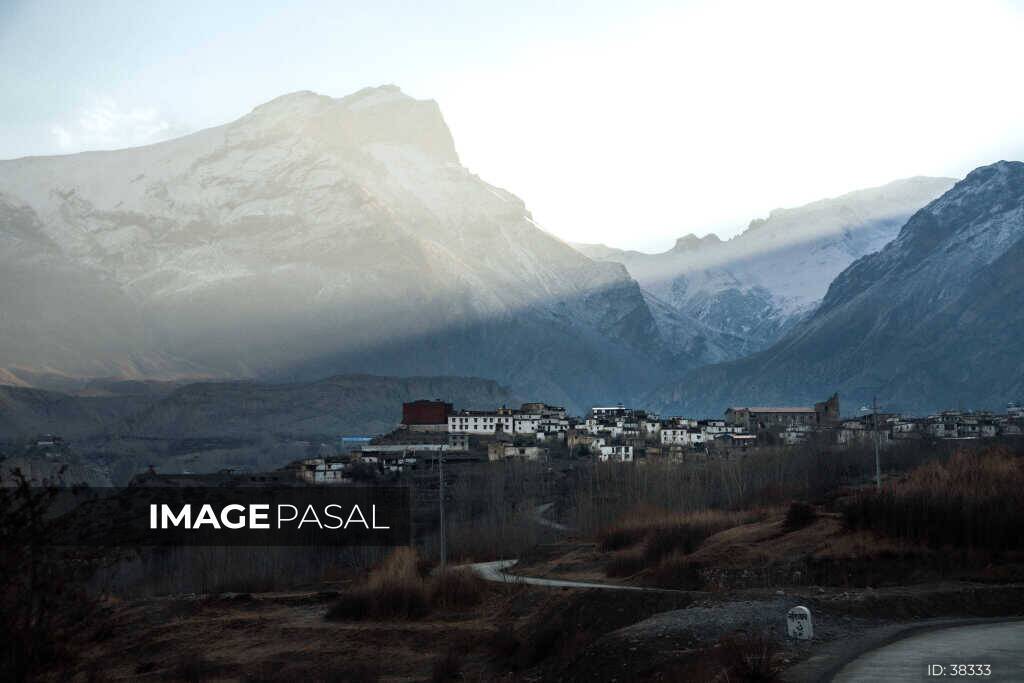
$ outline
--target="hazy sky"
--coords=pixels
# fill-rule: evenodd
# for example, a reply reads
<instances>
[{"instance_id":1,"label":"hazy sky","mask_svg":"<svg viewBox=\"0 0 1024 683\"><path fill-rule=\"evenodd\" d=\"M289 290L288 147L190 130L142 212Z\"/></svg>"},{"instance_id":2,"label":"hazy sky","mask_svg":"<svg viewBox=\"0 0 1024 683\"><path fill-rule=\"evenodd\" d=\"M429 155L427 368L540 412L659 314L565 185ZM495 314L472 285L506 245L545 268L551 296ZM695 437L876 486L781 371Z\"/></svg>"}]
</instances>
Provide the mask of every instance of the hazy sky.
<instances>
[{"instance_id":1,"label":"hazy sky","mask_svg":"<svg viewBox=\"0 0 1024 683\"><path fill-rule=\"evenodd\" d=\"M1024 93L1020 47L1024 37L1024 3L999 1L713 2L668 3L642 0L580 3L472 1L462 2L155 2L61 2L0 0L0 158L138 145L225 122L280 94L305 88L338 97L368 85L395 83L415 97L437 99L452 130L463 163L480 176L521 196L542 226L563 238L652 251L666 249L680 234L715 232L727 238L776 206L790 206L911 175L963 175L973 167L1002 158L1024 159Z\"/></svg>"}]
</instances>

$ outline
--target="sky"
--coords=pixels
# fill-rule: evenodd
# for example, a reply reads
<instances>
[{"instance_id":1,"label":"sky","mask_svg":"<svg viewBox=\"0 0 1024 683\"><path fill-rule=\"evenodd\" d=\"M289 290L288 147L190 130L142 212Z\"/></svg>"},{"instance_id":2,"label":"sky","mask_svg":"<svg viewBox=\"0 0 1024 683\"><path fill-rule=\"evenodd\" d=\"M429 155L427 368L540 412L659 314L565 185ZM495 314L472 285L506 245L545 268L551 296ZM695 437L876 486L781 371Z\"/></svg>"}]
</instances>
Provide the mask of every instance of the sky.
<instances>
[{"instance_id":1,"label":"sky","mask_svg":"<svg viewBox=\"0 0 1024 683\"><path fill-rule=\"evenodd\" d=\"M540 225L560 238L652 252L665 250L686 233L733 236L775 207L796 205L913 175L961 177L975 167L1001 159L1024 159L1024 103L1019 46L1024 36L1024 2L916 0L715 2L557 2L475 0L464 2L213 2L0 0L0 159L142 145L227 122L282 94L304 89L339 97L370 85L397 84L409 95L439 102L464 165L485 179L522 197Z\"/></svg>"}]
</instances>

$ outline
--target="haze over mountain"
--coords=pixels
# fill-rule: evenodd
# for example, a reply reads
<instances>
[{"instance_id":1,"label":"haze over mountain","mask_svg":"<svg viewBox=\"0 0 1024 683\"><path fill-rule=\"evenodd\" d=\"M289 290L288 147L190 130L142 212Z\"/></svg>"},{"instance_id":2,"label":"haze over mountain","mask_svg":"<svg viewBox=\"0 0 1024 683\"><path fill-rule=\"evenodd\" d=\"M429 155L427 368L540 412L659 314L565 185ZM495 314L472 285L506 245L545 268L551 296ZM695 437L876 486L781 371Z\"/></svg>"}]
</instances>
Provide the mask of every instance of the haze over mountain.
<instances>
[{"instance_id":1,"label":"haze over mountain","mask_svg":"<svg viewBox=\"0 0 1024 683\"><path fill-rule=\"evenodd\" d=\"M700 369L654 392L648 401L664 411L718 415L730 404L810 403L838 390L849 413L876 394L886 409L921 413L943 408L1001 408L1024 395L1024 221L1024 163L1003 161L976 169L946 193L913 215L893 241L880 251L857 260L834 280L819 308L769 349L743 359Z\"/></svg>"},{"instance_id":2,"label":"haze over mountain","mask_svg":"<svg viewBox=\"0 0 1024 683\"><path fill-rule=\"evenodd\" d=\"M252 377L307 380L352 371L397 375L471 375L496 379L519 393L579 407L651 388L669 367L678 372L729 356L701 326L665 309L656 318L636 283L619 264L594 262L536 226L520 198L483 181L462 167L437 103L410 98L393 86L382 86L337 99L302 91L270 101L233 123L147 147L0 162L0 367L21 378L40 372L76 376L155 377Z\"/></svg>"},{"instance_id":3,"label":"haze over mountain","mask_svg":"<svg viewBox=\"0 0 1024 683\"><path fill-rule=\"evenodd\" d=\"M914 177L793 208L773 210L767 218L752 221L746 231L725 242L712 233L700 239L692 233L678 239L671 251L655 254L618 250L602 245L575 244L576 248L593 259L623 264L646 292L684 317L697 320L710 329L727 336L730 358L737 358L768 346L817 307L832 280L856 259L876 251L896 237L900 228L914 212L949 189L956 180L947 178Z\"/></svg>"},{"instance_id":4,"label":"haze over mountain","mask_svg":"<svg viewBox=\"0 0 1024 683\"><path fill-rule=\"evenodd\" d=\"M91 383L74 394L23 387L0 386L0 442L53 432L69 438L82 439L106 436L151 439L254 439L264 436L303 438L356 434L374 434L392 430L401 419L401 403L425 397L443 397L458 404L490 409L519 403L520 399L494 381L468 377L413 377L399 378L364 375L342 375L306 383L265 383L250 381L197 382L180 386L164 385L157 389L145 382Z\"/></svg>"}]
</instances>

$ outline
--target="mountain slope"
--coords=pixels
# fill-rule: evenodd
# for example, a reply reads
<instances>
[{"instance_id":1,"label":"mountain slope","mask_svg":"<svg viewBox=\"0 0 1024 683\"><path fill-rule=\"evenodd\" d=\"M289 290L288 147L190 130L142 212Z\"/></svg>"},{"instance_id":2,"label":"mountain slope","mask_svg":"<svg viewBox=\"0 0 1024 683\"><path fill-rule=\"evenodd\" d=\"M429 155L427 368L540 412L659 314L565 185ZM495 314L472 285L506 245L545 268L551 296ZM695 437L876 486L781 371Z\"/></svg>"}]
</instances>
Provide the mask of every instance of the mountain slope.
<instances>
[{"instance_id":1,"label":"mountain slope","mask_svg":"<svg viewBox=\"0 0 1024 683\"><path fill-rule=\"evenodd\" d=\"M439 397L463 407L471 406L485 409L517 404L519 399L494 381L463 377L385 377L365 375L344 375L308 383L274 384L254 382L212 382L187 385L124 420L117 428L120 434L171 439L187 433L190 437L246 437L266 433L295 437L352 434L375 434L390 431L401 421L401 403L425 397Z\"/></svg>"},{"instance_id":2,"label":"mountain slope","mask_svg":"<svg viewBox=\"0 0 1024 683\"><path fill-rule=\"evenodd\" d=\"M400 419L401 403L425 397L441 397L460 406L488 408L517 404L520 399L491 380L461 377L415 377L401 378L346 374L308 383L273 384L257 382L200 382L155 392L143 384L113 388L128 392L99 395L75 395L29 388L0 386L0 442L53 433L75 440L114 435L162 439L197 438L253 438L266 434L298 438L350 434L375 434L393 429Z\"/></svg>"},{"instance_id":3,"label":"mountain slope","mask_svg":"<svg viewBox=\"0 0 1024 683\"><path fill-rule=\"evenodd\" d=\"M998 408L1024 394L1024 239L1024 162L1001 162L977 169L911 218L896 239L881 251L858 260L836 278L816 312L772 347L749 358L697 370L682 380L655 391L649 399L664 410L718 414L729 404L812 401L839 390L848 408L869 400L874 393L890 409L917 412L962 406Z\"/></svg>"},{"instance_id":4,"label":"mountain slope","mask_svg":"<svg viewBox=\"0 0 1024 683\"><path fill-rule=\"evenodd\" d=\"M31 388L0 385L0 442L26 438L48 433L57 434L69 439L94 436L128 416L145 404L135 397L123 396L84 397Z\"/></svg>"},{"instance_id":5,"label":"mountain slope","mask_svg":"<svg viewBox=\"0 0 1024 683\"><path fill-rule=\"evenodd\" d=\"M953 179L916 177L790 209L773 210L767 219L753 221L747 230L725 243L712 234L700 239L691 234L679 239L673 249L659 255L611 249L603 245L575 245L581 252L597 260L622 263L645 290L683 315L732 340L728 345L733 359L767 347L816 307L834 278L857 258L876 251L895 238L901 226L917 210L953 186Z\"/></svg>"},{"instance_id":6,"label":"mountain slope","mask_svg":"<svg viewBox=\"0 0 1024 683\"><path fill-rule=\"evenodd\" d=\"M477 178L460 165L453 140L435 102L411 99L392 85L334 99L303 91L268 102L236 122L144 148L0 162L0 313L6 324L0 327L0 367L75 375L147 377L210 376L310 379L338 372L474 375L495 378L520 392L579 407L650 387L668 367L685 369L714 358L690 357L687 349L707 346L691 331L689 346L667 343L638 286L619 264L593 262L537 227L520 199Z\"/></svg>"}]
</instances>

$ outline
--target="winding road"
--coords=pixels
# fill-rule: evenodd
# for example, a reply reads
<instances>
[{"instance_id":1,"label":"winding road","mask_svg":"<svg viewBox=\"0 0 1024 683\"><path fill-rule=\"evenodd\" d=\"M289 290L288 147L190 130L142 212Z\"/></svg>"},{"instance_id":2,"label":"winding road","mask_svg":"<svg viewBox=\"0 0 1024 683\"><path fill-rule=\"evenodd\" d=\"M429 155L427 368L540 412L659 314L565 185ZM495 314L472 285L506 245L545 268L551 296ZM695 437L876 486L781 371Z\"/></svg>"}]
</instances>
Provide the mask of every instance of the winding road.
<instances>
[{"instance_id":1,"label":"winding road","mask_svg":"<svg viewBox=\"0 0 1024 683\"><path fill-rule=\"evenodd\" d=\"M489 581L505 583L514 583L561 588L575 588L656 592L679 592L665 589L602 583L542 578L509 574L504 571L517 563L518 559L508 559L467 565L482 578Z\"/></svg>"},{"instance_id":2,"label":"winding road","mask_svg":"<svg viewBox=\"0 0 1024 683\"><path fill-rule=\"evenodd\" d=\"M868 651L851 660L834 675L821 677L821 673L797 675L786 680L829 680L835 683L854 683L884 681L893 683L942 679L1019 682L1024 681L1024 620L1017 621L949 626L934 630L929 630ZM510 574L505 571L517 563L516 558L466 565L484 580L503 583L518 583L545 587L676 593L681 591L614 584L554 579ZM956 664L989 665L985 668L974 667L976 672L989 671L991 675L957 676ZM928 665L940 665L943 669L933 669L933 676L928 676Z\"/></svg>"},{"instance_id":3,"label":"winding road","mask_svg":"<svg viewBox=\"0 0 1024 683\"><path fill-rule=\"evenodd\" d=\"M851 660L833 676L822 679L838 683L926 681L943 679L1024 682L1024 620L1004 622L952 625L918 633L868 651ZM677 593L682 591L615 584L555 579L510 574L506 571L517 563L516 558L467 565L470 569L487 581L562 588L568 588ZM568 528L544 517L553 504L548 503L535 509L535 519L543 525L563 531ZM975 665L974 670L958 669L957 665ZM975 671L974 675L967 675L967 671Z\"/></svg>"},{"instance_id":4,"label":"winding road","mask_svg":"<svg viewBox=\"0 0 1024 683\"><path fill-rule=\"evenodd\" d=\"M836 683L854 683L864 681L879 681L894 682L951 679L989 681L1024 681L1024 620L998 623L967 625L920 633L868 652L858 657L842 668L832 680ZM961 665L976 665L972 670L954 668ZM935 667L929 677L929 665Z\"/></svg>"},{"instance_id":5,"label":"winding road","mask_svg":"<svg viewBox=\"0 0 1024 683\"><path fill-rule=\"evenodd\" d=\"M564 524L548 519L546 514L554 505L553 501L536 507L534 512L535 516L535 521L541 525L550 528L561 531L567 531L571 529Z\"/></svg>"},{"instance_id":6,"label":"winding road","mask_svg":"<svg viewBox=\"0 0 1024 683\"><path fill-rule=\"evenodd\" d=\"M519 559L506 559L465 565L482 578L488 581L504 583L514 583L559 588L603 589L608 590L658 592L680 592L664 589L603 583L541 578L509 574L505 571L515 565ZM570 530L567 526L547 518L546 513L553 507L554 503L546 503L536 507L534 511L534 518L537 523L558 530Z\"/></svg>"}]
</instances>

